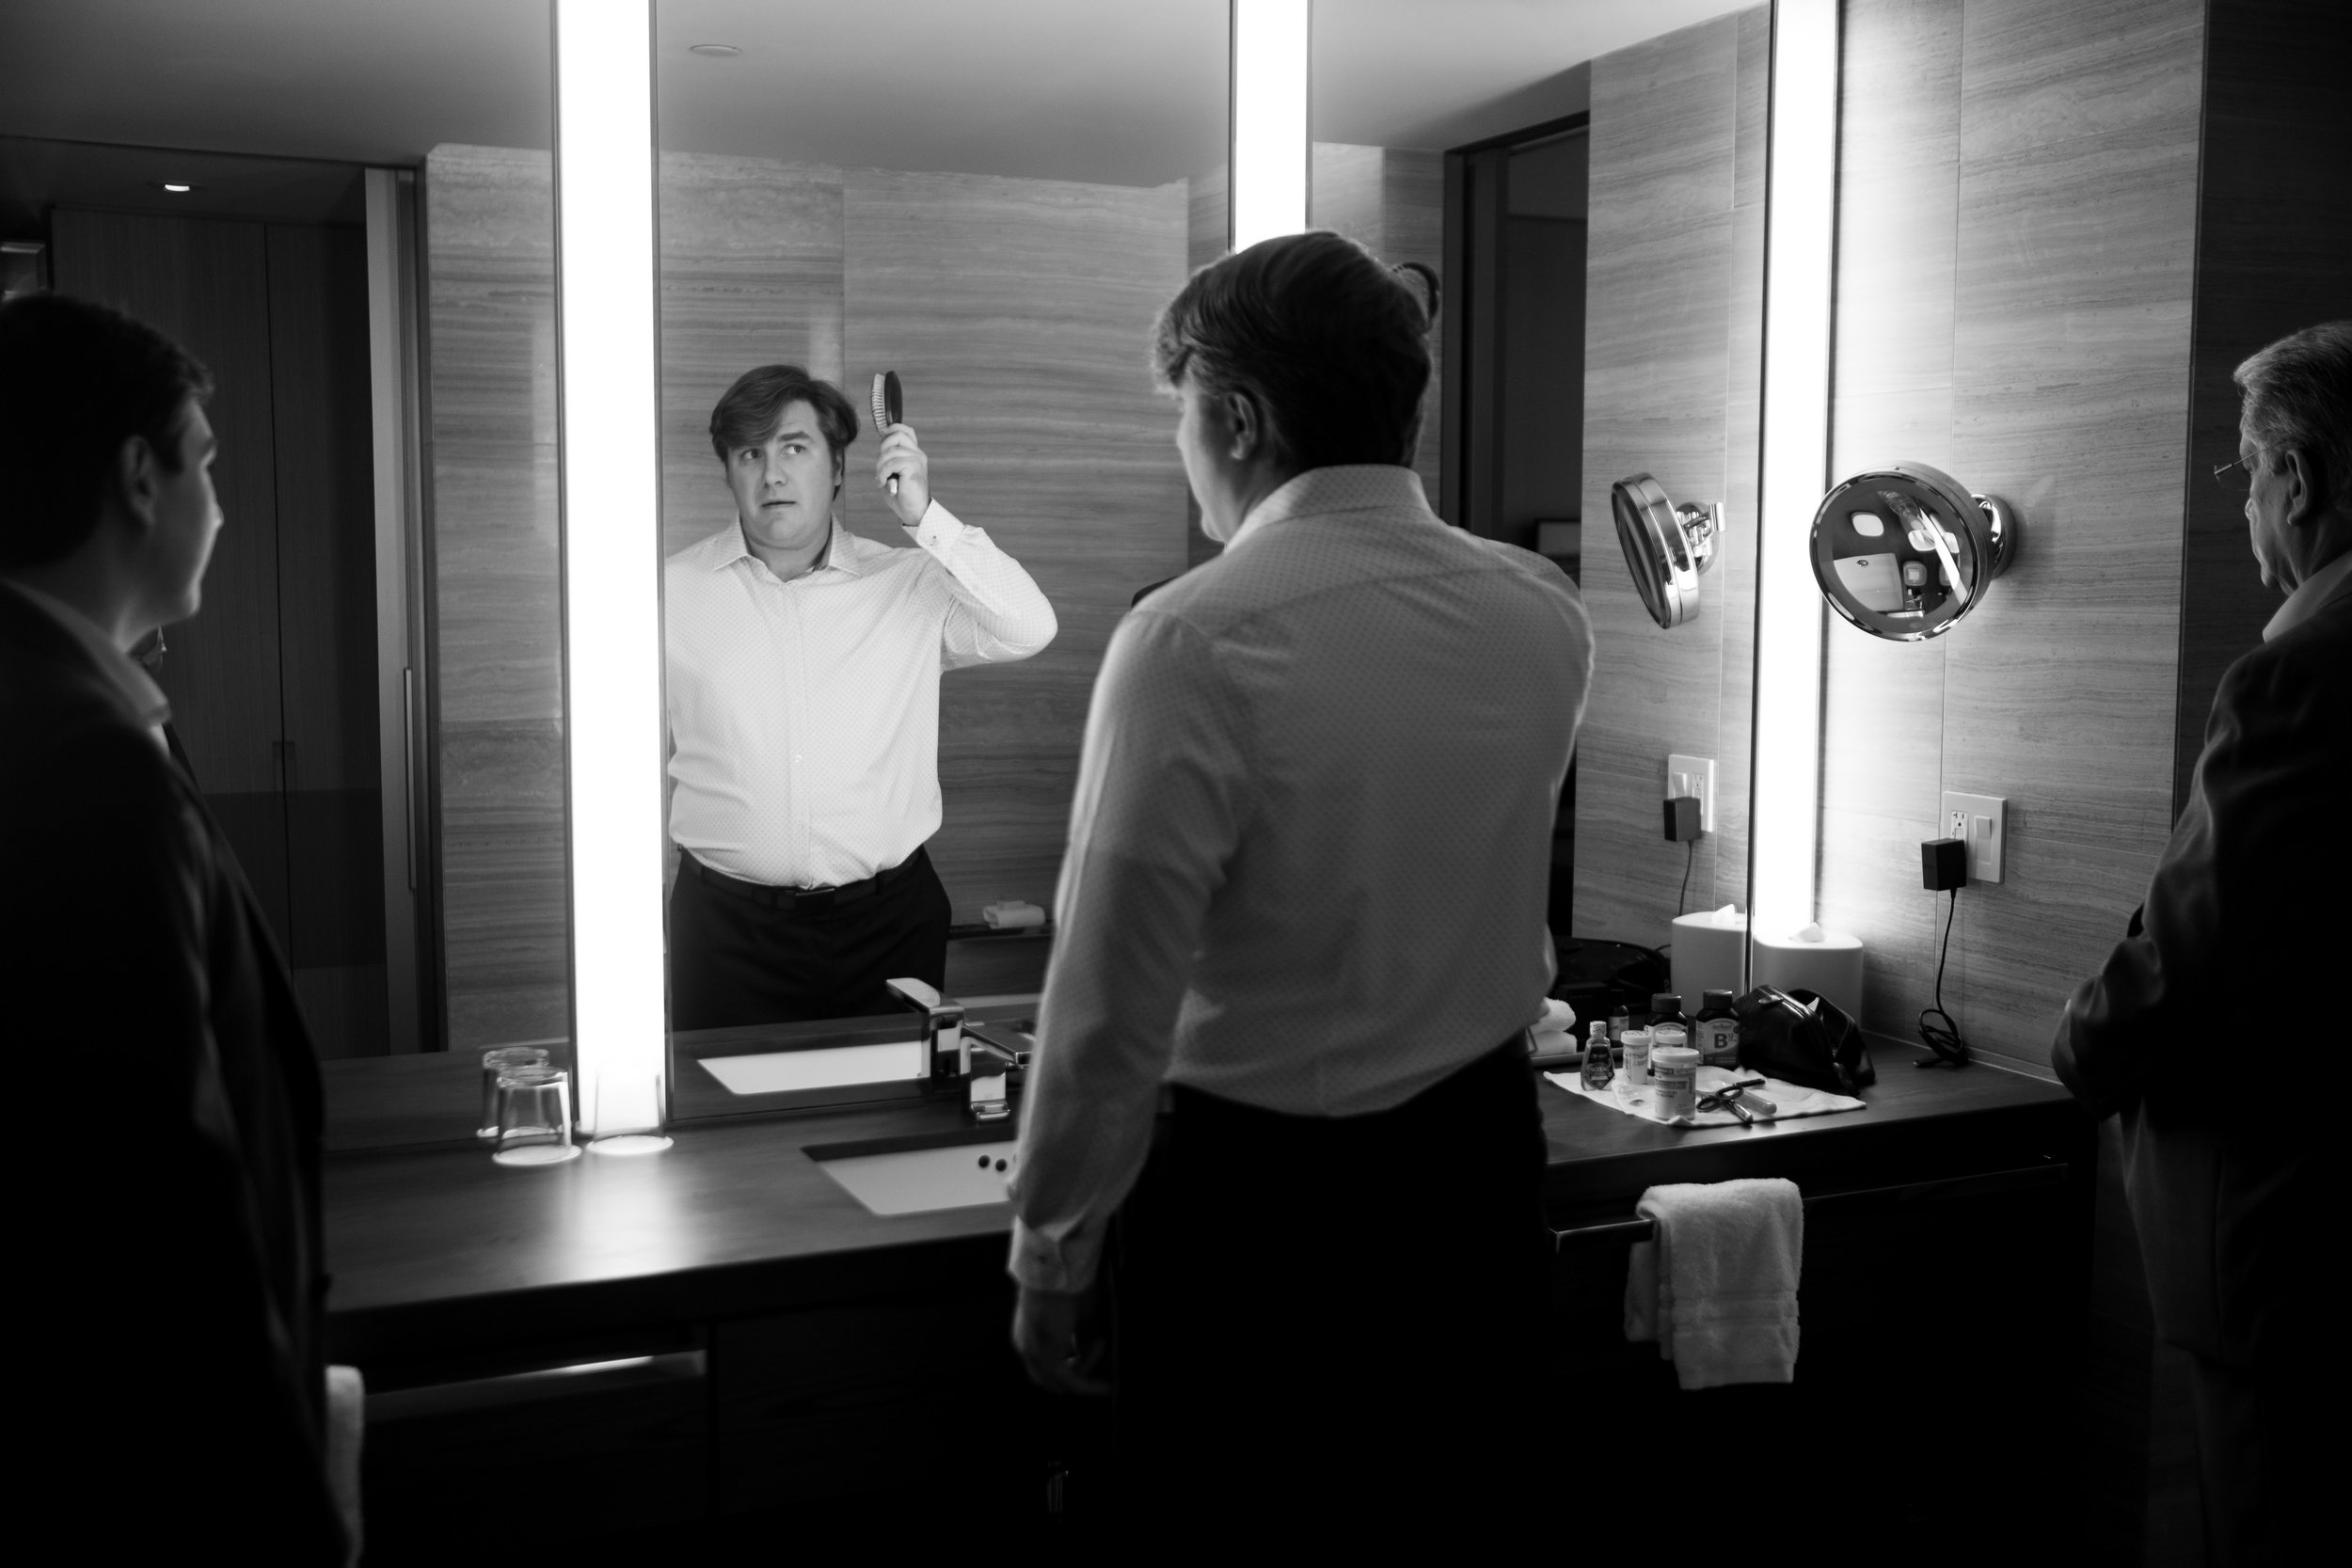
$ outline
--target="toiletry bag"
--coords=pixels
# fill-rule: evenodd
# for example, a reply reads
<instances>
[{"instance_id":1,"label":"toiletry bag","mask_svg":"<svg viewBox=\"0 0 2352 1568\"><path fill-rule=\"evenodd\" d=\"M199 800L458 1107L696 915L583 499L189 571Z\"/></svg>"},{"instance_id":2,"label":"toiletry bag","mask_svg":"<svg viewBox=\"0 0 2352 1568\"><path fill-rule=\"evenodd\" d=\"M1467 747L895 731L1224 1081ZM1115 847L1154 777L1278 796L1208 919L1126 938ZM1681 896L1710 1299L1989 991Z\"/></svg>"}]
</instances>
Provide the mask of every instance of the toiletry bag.
<instances>
[{"instance_id":1,"label":"toiletry bag","mask_svg":"<svg viewBox=\"0 0 2352 1568\"><path fill-rule=\"evenodd\" d=\"M1875 1082L1875 1070L1859 1027L1850 1016L1817 993L1801 989L1787 991L1762 984L1738 999L1734 1006L1740 1023L1739 1065L1803 1087L1850 1095Z\"/></svg>"}]
</instances>

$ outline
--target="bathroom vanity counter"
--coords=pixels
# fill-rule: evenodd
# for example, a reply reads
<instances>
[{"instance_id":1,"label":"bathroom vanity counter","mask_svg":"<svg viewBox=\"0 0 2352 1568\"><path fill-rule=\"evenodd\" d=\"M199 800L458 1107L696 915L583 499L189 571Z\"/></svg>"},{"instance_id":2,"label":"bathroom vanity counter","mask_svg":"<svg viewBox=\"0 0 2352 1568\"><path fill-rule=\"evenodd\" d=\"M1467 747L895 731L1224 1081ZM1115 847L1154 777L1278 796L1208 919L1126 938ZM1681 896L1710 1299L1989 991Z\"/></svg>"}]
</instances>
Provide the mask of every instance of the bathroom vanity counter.
<instances>
[{"instance_id":1,"label":"bathroom vanity counter","mask_svg":"<svg viewBox=\"0 0 2352 1568\"><path fill-rule=\"evenodd\" d=\"M911 1100L863 1108L682 1124L670 1151L634 1159L587 1154L564 1165L504 1169L471 1141L329 1156L326 1178L334 1354L347 1359L471 1356L600 1334L931 1287L946 1278L991 1277L1000 1272L1009 1211L1002 1204L885 1217L869 1213L806 1154L807 1147L953 1132L969 1124L956 1104ZM1556 1227L1571 1231L1628 1217L1642 1190L1654 1183L1779 1175L1822 1195L2049 1167L2054 1179L2090 1129L2060 1086L1984 1067L1920 1071L1883 1049L1881 1076L1860 1112L1744 1128L1678 1130L1612 1113L1538 1081L1550 1162L1545 1196Z\"/></svg>"}]
</instances>

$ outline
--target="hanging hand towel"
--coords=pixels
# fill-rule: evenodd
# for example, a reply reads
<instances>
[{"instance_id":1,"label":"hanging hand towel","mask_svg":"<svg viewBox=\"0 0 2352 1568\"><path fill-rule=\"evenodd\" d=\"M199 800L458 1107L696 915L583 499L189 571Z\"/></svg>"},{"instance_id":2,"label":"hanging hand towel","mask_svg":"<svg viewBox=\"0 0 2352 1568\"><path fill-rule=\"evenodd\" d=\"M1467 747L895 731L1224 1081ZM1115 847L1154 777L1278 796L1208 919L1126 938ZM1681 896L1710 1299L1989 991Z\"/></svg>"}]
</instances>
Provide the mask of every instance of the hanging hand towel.
<instances>
[{"instance_id":1,"label":"hanging hand towel","mask_svg":"<svg viewBox=\"0 0 2352 1568\"><path fill-rule=\"evenodd\" d=\"M1803 1201L1794 1182L1772 1179L1649 1187L1637 1206L1637 1213L1656 1221L1656 1240L1631 1248L1625 1302L1625 1328L1629 1341L1660 1343L1661 1356L1674 1361L1681 1388L1694 1389L1738 1383L1791 1383L1799 1346L1798 1291L1803 1246Z\"/></svg>"}]
</instances>

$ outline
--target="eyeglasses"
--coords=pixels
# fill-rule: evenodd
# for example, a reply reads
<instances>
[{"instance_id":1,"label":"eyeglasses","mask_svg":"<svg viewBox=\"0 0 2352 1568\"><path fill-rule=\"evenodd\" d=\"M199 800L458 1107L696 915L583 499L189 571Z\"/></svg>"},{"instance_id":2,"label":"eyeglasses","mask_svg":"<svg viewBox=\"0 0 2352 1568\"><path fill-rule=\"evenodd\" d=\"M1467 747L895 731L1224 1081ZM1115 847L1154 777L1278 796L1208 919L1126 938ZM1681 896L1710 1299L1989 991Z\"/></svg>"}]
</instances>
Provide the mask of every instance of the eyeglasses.
<instances>
[{"instance_id":1,"label":"eyeglasses","mask_svg":"<svg viewBox=\"0 0 2352 1568\"><path fill-rule=\"evenodd\" d=\"M2233 488L2236 483L2232 470L2243 470L2249 481L2253 471L2248 459L2239 458L2212 467L2210 471L2215 483L2226 489Z\"/></svg>"}]
</instances>

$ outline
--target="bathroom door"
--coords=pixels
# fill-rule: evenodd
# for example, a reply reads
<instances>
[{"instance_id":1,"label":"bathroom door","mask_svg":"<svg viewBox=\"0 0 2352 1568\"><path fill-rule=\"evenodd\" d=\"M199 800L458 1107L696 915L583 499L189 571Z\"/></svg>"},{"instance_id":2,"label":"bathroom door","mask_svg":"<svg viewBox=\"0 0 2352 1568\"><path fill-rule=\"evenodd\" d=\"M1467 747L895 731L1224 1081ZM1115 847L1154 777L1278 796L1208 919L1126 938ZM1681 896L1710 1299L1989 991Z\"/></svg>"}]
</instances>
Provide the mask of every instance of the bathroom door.
<instances>
[{"instance_id":1,"label":"bathroom door","mask_svg":"<svg viewBox=\"0 0 2352 1568\"><path fill-rule=\"evenodd\" d=\"M50 217L56 290L119 307L171 334L212 370L217 388L206 410L221 444L214 474L225 519L196 618L167 629L161 677L197 782L229 836L288 957L323 1056L379 1054L389 1049L375 679L374 533L364 238L358 225L278 223L59 208Z\"/></svg>"}]
</instances>

